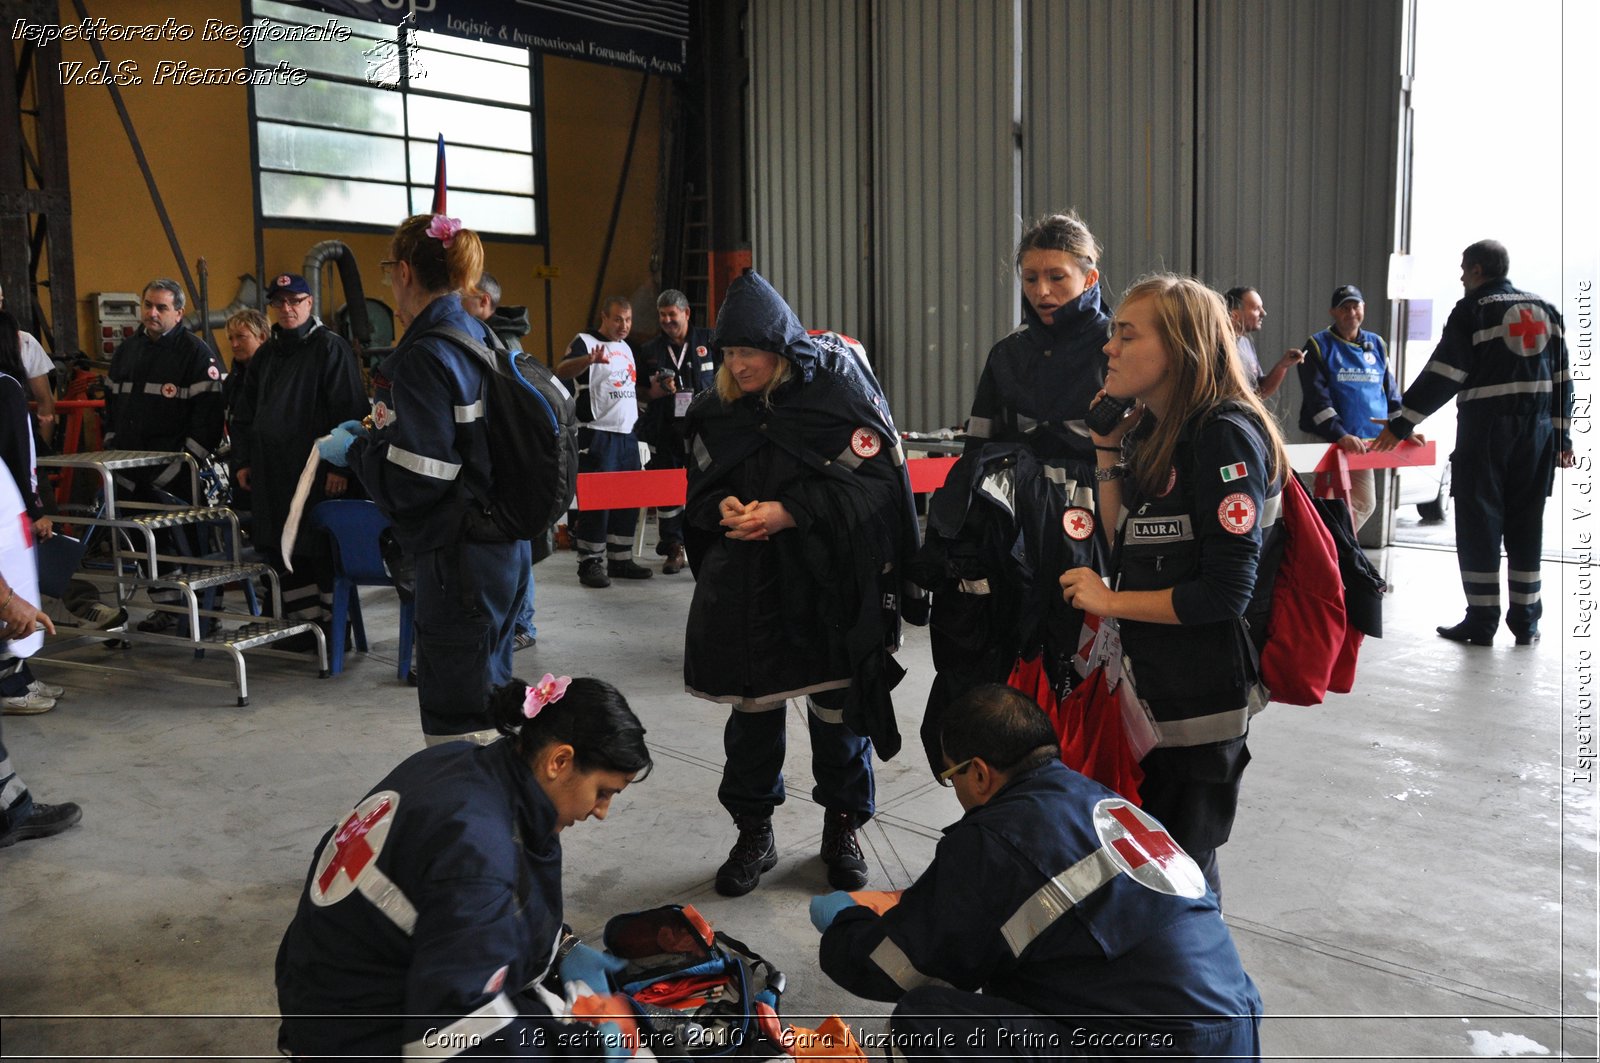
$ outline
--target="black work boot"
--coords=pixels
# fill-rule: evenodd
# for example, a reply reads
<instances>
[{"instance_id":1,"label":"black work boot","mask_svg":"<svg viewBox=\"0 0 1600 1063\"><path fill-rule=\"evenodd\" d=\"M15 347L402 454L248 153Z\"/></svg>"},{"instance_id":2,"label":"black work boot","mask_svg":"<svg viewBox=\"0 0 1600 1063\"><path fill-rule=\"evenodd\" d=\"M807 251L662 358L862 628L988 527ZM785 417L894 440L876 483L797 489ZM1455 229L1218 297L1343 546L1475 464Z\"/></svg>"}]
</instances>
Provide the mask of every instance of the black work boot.
<instances>
[{"instance_id":1,"label":"black work boot","mask_svg":"<svg viewBox=\"0 0 1600 1063\"><path fill-rule=\"evenodd\" d=\"M828 881L835 889L848 891L862 889L867 883L867 865L857 839L852 813L827 811L825 817L820 853L822 859L828 868Z\"/></svg>"},{"instance_id":2,"label":"black work boot","mask_svg":"<svg viewBox=\"0 0 1600 1063\"><path fill-rule=\"evenodd\" d=\"M603 559L599 557L589 557L582 560L579 565L579 576L580 582L583 586L593 588L605 588L610 586L610 580L604 568Z\"/></svg>"},{"instance_id":3,"label":"black work boot","mask_svg":"<svg viewBox=\"0 0 1600 1063\"><path fill-rule=\"evenodd\" d=\"M29 818L17 825L8 833L0 837L0 848L8 847L21 840L48 837L63 832L79 822L82 817L80 806L70 802L55 805L35 802Z\"/></svg>"},{"instance_id":4,"label":"black work boot","mask_svg":"<svg viewBox=\"0 0 1600 1063\"><path fill-rule=\"evenodd\" d=\"M1465 618L1459 623L1450 627L1440 626L1435 629L1439 636L1448 640L1478 646L1491 646L1499 623L1499 609L1481 606L1468 606Z\"/></svg>"},{"instance_id":5,"label":"black work boot","mask_svg":"<svg viewBox=\"0 0 1600 1063\"><path fill-rule=\"evenodd\" d=\"M639 565L630 558L625 559L607 561L607 575L613 578L640 580L651 578L654 574L652 570Z\"/></svg>"},{"instance_id":6,"label":"black work boot","mask_svg":"<svg viewBox=\"0 0 1600 1063\"><path fill-rule=\"evenodd\" d=\"M718 869L715 880L715 889L719 894L732 897L747 894L758 885L762 873L774 867L778 860L770 817L737 816L733 817L740 834L726 860Z\"/></svg>"}]
</instances>

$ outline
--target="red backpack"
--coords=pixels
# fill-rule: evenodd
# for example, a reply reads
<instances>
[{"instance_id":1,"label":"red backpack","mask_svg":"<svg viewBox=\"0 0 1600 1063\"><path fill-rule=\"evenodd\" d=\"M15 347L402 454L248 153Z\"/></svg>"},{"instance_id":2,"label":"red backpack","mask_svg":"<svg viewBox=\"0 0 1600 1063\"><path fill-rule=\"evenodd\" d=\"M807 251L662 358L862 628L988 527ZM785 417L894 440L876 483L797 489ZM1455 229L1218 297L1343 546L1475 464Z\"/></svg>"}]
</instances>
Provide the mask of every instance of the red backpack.
<instances>
[{"instance_id":1,"label":"red backpack","mask_svg":"<svg viewBox=\"0 0 1600 1063\"><path fill-rule=\"evenodd\" d=\"M1263 618L1258 612L1251 628L1252 641L1259 653L1259 675L1271 701L1304 706L1320 704L1328 691L1349 692L1363 635L1349 624L1344 599L1344 587L1335 540L1298 478L1288 475L1282 494L1282 553L1272 577L1270 607Z\"/></svg>"}]
</instances>

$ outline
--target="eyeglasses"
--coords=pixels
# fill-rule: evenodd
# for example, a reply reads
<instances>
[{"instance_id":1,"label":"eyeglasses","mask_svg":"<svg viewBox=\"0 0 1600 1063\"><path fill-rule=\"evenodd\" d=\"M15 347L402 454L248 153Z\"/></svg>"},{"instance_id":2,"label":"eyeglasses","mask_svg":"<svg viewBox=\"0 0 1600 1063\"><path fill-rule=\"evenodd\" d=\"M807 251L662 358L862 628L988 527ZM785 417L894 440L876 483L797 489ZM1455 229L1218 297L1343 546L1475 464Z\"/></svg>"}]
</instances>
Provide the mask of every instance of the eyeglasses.
<instances>
[{"instance_id":1,"label":"eyeglasses","mask_svg":"<svg viewBox=\"0 0 1600 1063\"><path fill-rule=\"evenodd\" d=\"M308 294L292 294L278 297L269 301L268 305L273 307L282 308L298 304L311 298Z\"/></svg>"},{"instance_id":2,"label":"eyeglasses","mask_svg":"<svg viewBox=\"0 0 1600 1063\"><path fill-rule=\"evenodd\" d=\"M939 784L945 787L953 787L954 776L965 773L976 758L969 758L939 773L936 777Z\"/></svg>"}]
</instances>

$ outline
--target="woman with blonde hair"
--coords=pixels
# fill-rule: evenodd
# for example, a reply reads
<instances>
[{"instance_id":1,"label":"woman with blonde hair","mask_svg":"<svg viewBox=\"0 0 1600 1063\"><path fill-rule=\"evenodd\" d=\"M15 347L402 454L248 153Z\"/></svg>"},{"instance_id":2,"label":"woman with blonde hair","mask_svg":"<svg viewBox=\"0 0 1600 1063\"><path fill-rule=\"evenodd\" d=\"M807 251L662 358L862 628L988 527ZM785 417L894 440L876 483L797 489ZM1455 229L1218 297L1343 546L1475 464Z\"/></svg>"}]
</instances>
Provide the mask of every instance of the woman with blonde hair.
<instances>
[{"instance_id":1,"label":"woman with blonde hair","mask_svg":"<svg viewBox=\"0 0 1600 1063\"><path fill-rule=\"evenodd\" d=\"M804 700L811 747L815 802L824 810L821 855L834 889L860 889L867 881L867 865L855 833L874 815L873 749L889 760L901 744L889 692L903 672L888 655L899 645L903 564L917 546L917 524L899 440L883 394L856 345L833 333L808 333L770 283L752 272L734 280L719 312L715 339L723 358L715 390L698 394L687 415L688 493L685 511L686 546L697 582L686 629L685 684L691 694L729 707L724 733L725 765L717 798L734 820L739 836L716 875L715 889L729 897L748 893L778 860L771 813L785 798L783 775L788 700Z\"/></svg>"},{"instance_id":2,"label":"woman with blonde hair","mask_svg":"<svg viewBox=\"0 0 1600 1063\"><path fill-rule=\"evenodd\" d=\"M1139 281L1126 292L1112 321L1104 397L1136 401L1110 432L1094 436L1099 524L1114 553L1110 587L1093 568L1074 568L1059 577L1065 600L1099 616L1117 617L1138 695L1150 706L1160 728L1160 743L1142 761L1141 801L1201 866L1211 887L1221 896L1215 850L1229 838L1247 752L1249 690L1257 678L1243 618L1255 590L1259 561L1278 534L1279 494L1289 466L1277 428L1237 366L1230 322L1220 296L1192 278L1158 274Z\"/></svg>"}]
</instances>

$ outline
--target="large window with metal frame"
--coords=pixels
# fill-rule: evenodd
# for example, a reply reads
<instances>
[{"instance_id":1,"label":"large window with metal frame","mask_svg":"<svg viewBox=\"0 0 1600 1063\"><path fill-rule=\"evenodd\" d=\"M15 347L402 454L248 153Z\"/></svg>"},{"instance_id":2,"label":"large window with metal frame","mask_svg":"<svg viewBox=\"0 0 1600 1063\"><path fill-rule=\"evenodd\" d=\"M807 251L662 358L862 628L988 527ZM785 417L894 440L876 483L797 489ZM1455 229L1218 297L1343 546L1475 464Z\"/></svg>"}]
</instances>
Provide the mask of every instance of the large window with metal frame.
<instances>
[{"instance_id":1,"label":"large window with metal frame","mask_svg":"<svg viewBox=\"0 0 1600 1063\"><path fill-rule=\"evenodd\" d=\"M535 82L529 50L327 14L270 0L252 0L249 11L257 30L252 60L258 70L304 70L298 84L265 78L251 87L259 200L264 224L390 228L408 214L424 212L431 206L438 135L447 142L448 212L481 233L538 239L539 109L534 98ZM339 26L341 39L305 40L299 27L324 27Z\"/></svg>"}]
</instances>

